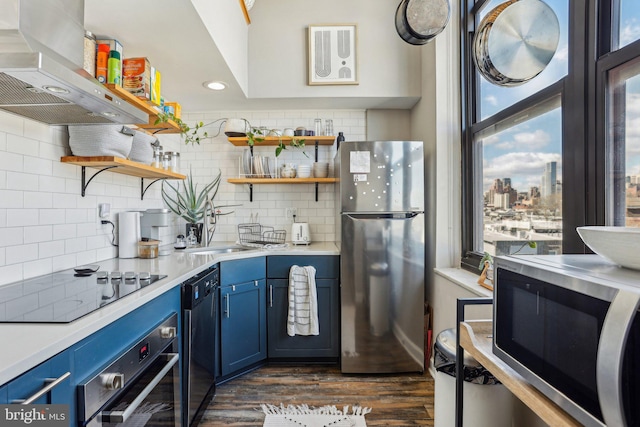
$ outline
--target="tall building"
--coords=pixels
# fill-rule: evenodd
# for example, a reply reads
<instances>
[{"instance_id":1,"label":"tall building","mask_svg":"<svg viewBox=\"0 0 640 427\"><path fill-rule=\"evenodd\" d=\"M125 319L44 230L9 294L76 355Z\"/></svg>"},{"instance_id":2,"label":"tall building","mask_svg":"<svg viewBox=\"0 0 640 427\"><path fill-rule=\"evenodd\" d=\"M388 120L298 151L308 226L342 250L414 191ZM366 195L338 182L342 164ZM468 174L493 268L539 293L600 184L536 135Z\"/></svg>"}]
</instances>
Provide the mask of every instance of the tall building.
<instances>
[{"instance_id":1,"label":"tall building","mask_svg":"<svg viewBox=\"0 0 640 427\"><path fill-rule=\"evenodd\" d=\"M544 172L542 177L541 194L542 197L547 197L556 194L556 187L557 179L556 174L557 166L557 162L547 162L545 166Z\"/></svg>"}]
</instances>

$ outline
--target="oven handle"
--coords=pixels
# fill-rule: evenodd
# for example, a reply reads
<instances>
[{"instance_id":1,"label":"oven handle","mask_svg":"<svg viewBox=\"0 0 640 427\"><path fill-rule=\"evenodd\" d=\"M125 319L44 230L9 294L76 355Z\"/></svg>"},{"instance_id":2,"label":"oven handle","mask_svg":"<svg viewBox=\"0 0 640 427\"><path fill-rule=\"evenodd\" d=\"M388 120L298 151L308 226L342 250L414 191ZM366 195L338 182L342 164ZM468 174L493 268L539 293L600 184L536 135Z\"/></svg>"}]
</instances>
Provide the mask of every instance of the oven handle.
<instances>
[{"instance_id":1,"label":"oven handle","mask_svg":"<svg viewBox=\"0 0 640 427\"><path fill-rule=\"evenodd\" d=\"M173 367L179 360L179 353L163 353L162 356L169 358L167 363L163 368L132 402L124 411L106 411L102 412L102 418L103 422L118 423L124 423L140 405L144 400L159 383L162 379Z\"/></svg>"},{"instance_id":2,"label":"oven handle","mask_svg":"<svg viewBox=\"0 0 640 427\"><path fill-rule=\"evenodd\" d=\"M66 373L57 378L46 378L45 380L46 386L41 389L31 396L26 399L13 400L11 403L25 405L30 404L42 396L50 391L71 375L71 372L66 372Z\"/></svg>"}]
</instances>

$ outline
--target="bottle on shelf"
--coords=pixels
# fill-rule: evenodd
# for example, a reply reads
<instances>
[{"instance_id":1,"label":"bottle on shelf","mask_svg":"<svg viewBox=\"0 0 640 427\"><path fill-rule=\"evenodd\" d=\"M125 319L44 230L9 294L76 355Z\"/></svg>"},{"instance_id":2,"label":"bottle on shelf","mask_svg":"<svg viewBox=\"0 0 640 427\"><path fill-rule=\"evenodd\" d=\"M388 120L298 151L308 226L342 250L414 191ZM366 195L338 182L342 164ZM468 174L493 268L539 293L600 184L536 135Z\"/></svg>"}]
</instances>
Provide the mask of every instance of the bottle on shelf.
<instances>
[{"instance_id":1,"label":"bottle on shelf","mask_svg":"<svg viewBox=\"0 0 640 427\"><path fill-rule=\"evenodd\" d=\"M336 140L337 144L337 146L335 147L339 148L340 144L340 143L345 141L345 136L344 138L343 132L339 132L339 133Z\"/></svg>"},{"instance_id":2,"label":"bottle on shelf","mask_svg":"<svg viewBox=\"0 0 640 427\"><path fill-rule=\"evenodd\" d=\"M120 53L114 49L109 52L108 64L107 81L110 84L120 85L121 81L121 66Z\"/></svg>"},{"instance_id":3,"label":"bottle on shelf","mask_svg":"<svg viewBox=\"0 0 640 427\"><path fill-rule=\"evenodd\" d=\"M99 82L103 84L107 83L108 67L109 51L110 53L109 45L105 44L98 44L98 51L96 57L96 77Z\"/></svg>"}]
</instances>

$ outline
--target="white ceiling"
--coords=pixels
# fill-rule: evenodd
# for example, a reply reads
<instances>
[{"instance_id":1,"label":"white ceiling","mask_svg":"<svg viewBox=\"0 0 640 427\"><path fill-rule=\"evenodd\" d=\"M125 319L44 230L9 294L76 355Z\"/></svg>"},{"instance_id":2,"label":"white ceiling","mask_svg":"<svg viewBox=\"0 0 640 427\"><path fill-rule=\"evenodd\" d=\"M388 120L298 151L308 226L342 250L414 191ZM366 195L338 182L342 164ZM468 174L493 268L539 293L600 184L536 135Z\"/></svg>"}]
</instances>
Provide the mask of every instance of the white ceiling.
<instances>
[{"instance_id":1,"label":"white ceiling","mask_svg":"<svg viewBox=\"0 0 640 427\"><path fill-rule=\"evenodd\" d=\"M239 86L190 1L186 0L85 0L85 28L97 35L112 35L120 41L124 48L124 57L146 56L162 74L162 93L166 101L179 101L185 111L292 109L300 108L313 109L411 108L418 100L407 98L292 98L248 99ZM227 90L215 92L204 88L201 83L215 79L228 83Z\"/></svg>"}]
</instances>

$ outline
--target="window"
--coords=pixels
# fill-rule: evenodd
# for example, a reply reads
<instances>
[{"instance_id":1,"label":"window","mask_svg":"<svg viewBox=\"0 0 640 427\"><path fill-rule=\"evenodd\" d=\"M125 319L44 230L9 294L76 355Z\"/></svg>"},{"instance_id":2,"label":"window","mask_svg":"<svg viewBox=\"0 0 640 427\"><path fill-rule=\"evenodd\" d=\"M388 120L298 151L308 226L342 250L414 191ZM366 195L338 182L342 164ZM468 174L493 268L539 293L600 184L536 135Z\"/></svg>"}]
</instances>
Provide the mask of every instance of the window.
<instances>
[{"instance_id":1,"label":"window","mask_svg":"<svg viewBox=\"0 0 640 427\"><path fill-rule=\"evenodd\" d=\"M613 69L609 74L607 97L607 149L608 155L606 192L607 190L607 222L613 225L624 226L640 226L640 58Z\"/></svg>"},{"instance_id":2,"label":"window","mask_svg":"<svg viewBox=\"0 0 640 427\"><path fill-rule=\"evenodd\" d=\"M543 72L528 82L516 87L500 87L485 81L475 69L472 48L475 30L489 11L508 0L461 0L463 15L461 27L468 30L463 39L462 81L463 99L462 206L463 267L475 272L483 252L494 254L532 253L589 253L575 230L576 226L590 225L640 226L640 0L544 0L554 11L560 23L560 42L553 59ZM532 240L538 244L535 249L520 244Z\"/></svg>"},{"instance_id":3,"label":"window","mask_svg":"<svg viewBox=\"0 0 640 427\"><path fill-rule=\"evenodd\" d=\"M476 183L481 183L482 188L478 189L475 207L475 216L482 219L482 236L475 241L477 253L487 252L493 255L524 254L528 253L551 254L561 254L562 238L562 121L559 95L550 100L504 122L486 129L475 135L475 144L482 147L482 171L477 171ZM528 247L528 241L535 241L537 248Z\"/></svg>"}]
</instances>

